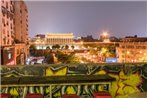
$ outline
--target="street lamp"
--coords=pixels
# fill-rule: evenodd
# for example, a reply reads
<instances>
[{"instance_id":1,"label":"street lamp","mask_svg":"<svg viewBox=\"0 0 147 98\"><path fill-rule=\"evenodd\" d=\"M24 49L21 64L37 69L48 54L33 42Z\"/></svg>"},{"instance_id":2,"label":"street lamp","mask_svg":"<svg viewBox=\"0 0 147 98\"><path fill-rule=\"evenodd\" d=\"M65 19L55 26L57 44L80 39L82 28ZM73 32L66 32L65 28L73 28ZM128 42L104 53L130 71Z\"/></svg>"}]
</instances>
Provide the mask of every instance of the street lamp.
<instances>
[{"instance_id":1,"label":"street lamp","mask_svg":"<svg viewBox=\"0 0 147 98\"><path fill-rule=\"evenodd\" d=\"M104 38L108 37L108 31L107 33L106 31L102 33L103 37L106 37Z\"/></svg>"},{"instance_id":2,"label":"street lamp","mask_svg":"<svg viewBox=\"0 0 147 98\"><path fill-rule=\"evenodd\" d=\"M110 41L108 37L109 35L107 31L103 31L101 37L104 42L110 42Z\"/></svg>"}]
</instances>

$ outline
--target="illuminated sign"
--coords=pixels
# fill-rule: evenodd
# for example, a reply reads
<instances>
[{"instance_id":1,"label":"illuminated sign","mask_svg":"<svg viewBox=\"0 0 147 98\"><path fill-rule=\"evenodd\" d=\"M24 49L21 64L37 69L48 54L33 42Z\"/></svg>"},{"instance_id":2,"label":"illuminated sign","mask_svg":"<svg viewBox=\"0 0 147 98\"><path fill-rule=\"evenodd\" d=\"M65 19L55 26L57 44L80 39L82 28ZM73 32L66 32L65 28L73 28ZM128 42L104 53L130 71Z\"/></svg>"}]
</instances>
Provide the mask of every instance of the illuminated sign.
<instances>
[{"instance_id":1,"label":"illuminated sign","mask_svg":"<svg viewBox=\"0 0 147 98\"><path fill-rule=\"evenodd\" d=\"M118 59L116 58L106 58L106 62L109 63L114 63L118 61Z\"/></svg>"}]
</instances>

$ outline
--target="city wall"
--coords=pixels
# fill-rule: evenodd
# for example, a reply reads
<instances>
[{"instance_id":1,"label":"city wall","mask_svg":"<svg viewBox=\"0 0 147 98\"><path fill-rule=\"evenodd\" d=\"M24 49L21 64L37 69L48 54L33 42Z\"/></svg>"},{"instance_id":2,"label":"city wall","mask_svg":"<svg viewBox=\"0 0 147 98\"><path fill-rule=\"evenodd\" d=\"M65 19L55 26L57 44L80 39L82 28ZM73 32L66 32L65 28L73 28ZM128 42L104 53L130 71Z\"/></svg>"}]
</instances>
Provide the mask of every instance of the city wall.
<instances>
[{"instance_id":1,"label":"city wall","mask_svg":"<svg viewBox=\"0 0 147 98\"><path fill-rule=\"evenodd\" d=\"M104 63L102 64L78 64L72 65L68 64L52 65L31 65L15 66L11 67L7 66L1 66L1 77L14 77L33 76L53 76L60 75L58 76L75 75L90 75L107 74L112 77L113 77L117 80L111 83L111 88L109 91L112 97L113 98L127 98L127 95L136 92L147 92L147 63L140 63L130 64L132 63L124 64L117 63L111 64ZM99 91L108 90L106 85L83 85L79 87L76 85L70 85L62 86L57 85L52 88L52 97L55 98L60 98L64 94L78 94L79 96L86 95L92 96L92 92L95 91ZM39 86L35 85L37 86L21 87L2 87L1 90L2 93L9 93L15 98L24 98L27 93L40 93L44 95L44 98L50 98L48 97L50 93L49 86Z\"/></svg>"}]
</instances>

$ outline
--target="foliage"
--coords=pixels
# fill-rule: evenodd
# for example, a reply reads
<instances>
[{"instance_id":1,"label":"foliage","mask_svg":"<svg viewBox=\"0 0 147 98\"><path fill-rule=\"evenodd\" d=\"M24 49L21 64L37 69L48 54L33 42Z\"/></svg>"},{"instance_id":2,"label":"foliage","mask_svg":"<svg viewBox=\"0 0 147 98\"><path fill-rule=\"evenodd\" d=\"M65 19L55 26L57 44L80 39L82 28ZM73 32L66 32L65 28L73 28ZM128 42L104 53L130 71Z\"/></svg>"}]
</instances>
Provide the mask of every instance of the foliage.
<instances>
[{"instance_id":1,"label":"foliage","mask_svg":"<svg viewBox=\"0 0 147 98\"><path fill-rule=\"evenodd\" d=\"M91 63L93 62L83 57L80 59L84 62Z\"/></svg>"},{"instance_id":2,"label":"foliage","mask_svg":"<svg viewBox=\"0 0 147 98\"><path fill-rule=\"evenodd\" d=\"M65 48L66 50L70 48L69 47L68 45L65 45Z\"/></svg>"},{"instance_id":3,"label":"foliage","mask_svg":"<svg viewBox=\"0 0 147 98\"><path fill-rule=\"evenodd\" d=\"M34 56L36 50L36 46L34 45L32 45L29 47L30 55L33 55Z\"/></svg>"},{"instance_id":4,"label":"foliage","mask_svg":"<svg viewBox=\"0 0 147 98\"><path fill-rule=\"evenodd\" d=\"M46 63L50 64L54 64L54 58L53 53L51 53L47 55L45 59Z\"/></svg>"},{"instance_id":5,"label":"foliage","mask_svg":"<svg viewBox=\"0 0 147 98\"><path fill-rule=\"evenodd\" d=\"M53 44L52 49L59 49L60 47L60 45L58 44L54 45Z\"/></svg>"},{"instance_id":6,"label":"foliage","mask_svg":"<svg viewBox=\"0 0 147 98\"><path fill-rule=\"evenodd\" d=\"M71 47L73 50L75 48L73 44Z\"/></svg>"},{"instance_id":7,"label":"foliage","mask_svg":"<svg viewBox=\"0 0 147 98\"><path fill-rule=\"evenodd\" d=\"M113 50L109 47L104 47L106 48L101 48L100 53L103 59L104 62L106 60L104 59L111 57L115 57L116 55L114 51L115 50Z\"/></svg>"},{"instance_id":8,"label":"foliage","mask_svg":"<svg viewBox=\"0 0 147 98\"><path fill-rule=\"evenodd\" d=\"M92 49L90 49L89 53L92 55L94 55L98 53L98 50Z\"/></svg>"},{"instance_id":9,"label":"foliage","mask_svg":"<svg viewBox=\"0 0 147 98\"><path fill-rule=\"evenodd\" d=\"M48 47L47 45L46 49L50 49L49 45Z\"/></svg>"},{"instance_id":10,"label":"foliage","mask_svg":"<svg viewBox=\"0 0 147 98\"><path fill-rule=\"evenodd\" d=\"M62 62L63 63L69 64L70 62L70 64L79 63L79 59L77 57L76 58L74 54L67 54L60 51L57 51L55 55L58 59L58 61Z\"/></svg>"},{"instance_id":11,"label":"foliage","mask_svg":"<svg viewBox=\"0 0 147 98\"><path fill-rule=\"evenodd\" d=\"M30 50L36 50L36 46L34 45L32 45L28 48L30 48Z\"/></svg>"}]
</instances>

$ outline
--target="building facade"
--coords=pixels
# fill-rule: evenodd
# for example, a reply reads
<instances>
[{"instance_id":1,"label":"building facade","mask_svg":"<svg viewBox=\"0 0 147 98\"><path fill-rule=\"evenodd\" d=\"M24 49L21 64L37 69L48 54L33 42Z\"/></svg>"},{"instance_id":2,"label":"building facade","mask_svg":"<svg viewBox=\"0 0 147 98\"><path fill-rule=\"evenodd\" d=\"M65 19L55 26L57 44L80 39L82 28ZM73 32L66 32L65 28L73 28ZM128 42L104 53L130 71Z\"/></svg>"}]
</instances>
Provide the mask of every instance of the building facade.
<instances>
[{"instance_id":1,"label":"building facade","mask_svg":"<svg viewBox=\"0 0 147 98\"><path fill-rule=\"evenodd\" d=\"M14 44L14 35L15 37L14 32L14 2L13 2L10 0L1 0L0 5L0 10L1 14L0 17L1 15L0 20L0 36L1 40L0 38L1 54L1 61L0 63L3 64L7 65L11 65L15 64L14 57L15 59L15 52L14 54L15 47L13 46Z\"/></svg>"},{"instance_id":2,"label":"building facade","mask_svg":"<svg viewBox=\"0 0 147 98\"><path fill-rule=\"evenodd\" d=\"M23 56L24 60L20 60L23 61L19 63L22 64L24 64L25 59L28 57L29 53L29 48L28 33L28 12L27 7L24 1L15 1L14 6L15 11L13 12L15 13L14 17L14 21L15 29L14 27L15 33L15 43L19 45L15 45L17 49L17 51L19 51L23 50ZM18 58L17 56L16 58ZM20 46L21 45L23 46ZM17 47L18 46L20 47Z\"/></svg>"},{"instance_id":3,"label":"building facade","mask_svg":"<svg viewBox=\"0 0 147 98\"><path fill-rule=\"evenodd\" d=\"M27 44L28 42L28 12L26 4L22 1L15 1L14 6L15 12L14 10L15 14L14 16L15 22L14 21L15 28L15 40L19 42L21 42Z\"/></svg>"},{"instance_id":4,"label":"building facade","mask_svg":"<svg viewBox=\"0 0 147 98\"><path fill-rule=\"evenodd\" d=\"M1 31L0 34L1 32L0 36L1 40L0 41L1 46L9 46L13 44L14 44L14 2L13 2L10 0L2 0L0 4L0 10L1 14L0 21L1 19L0 23L1 21L0 25L2 26L0 26L1 30L0 28Z\"/></svg>"},{"instance_id":5,"label":"building facade","mask_svg":"<svg viewBox=\"0 0 147 98\"><path fill-rule=\"evenodd\" d=\"M19 0L21 1L7 0L1 0L0 3L0 15L1 13L0 22L0 37L1 37L0 41L1 53L1 64L6 65L13 65L17 64L16 60L15 59L17 58L16 51L14 50L18 49L17 44L22 45L21 48L25 49L24 52L24 58L27 58L27 57L29 53L28 48L29 48L28 43L28 19L27 8L24 2L25 1ZM19 64L24 64L25 59L24 60ZM7 60L5 59L4 61L4 58L8 58Z\"/></svg>"},{"instance_id":6,"label":"building facade","mask_svg":"<svg viewBox=\"0 0 147 98\"><path fill-rule=\"evenodd\" d=\"M71 47L74 43L73 39L74 39L73 33L67 33L61 34L63 33L56 33L58 34L54 33L50 33L50 34L45 35L45 37L37 36L36 37L32 39L32 44L34 44L35 45L37 49L45 49L50 48L51 50L54 45L59 45L61 49L64 45L65 46L68 45L70 50Z\"/></svg>"},{"instance_id":7,"label":"building facade","mask_svg":"<svg viewBox=\"0 0 147 98\"><path fill-rule=\"evenodd\" d=\"M25 63L26 58L25 54L26 56L25 51L25 44L15 44L15 56L14 60L15 64L16 64L24 65Z\"/></svg>"},{"instance_id":8,"label":"building facade","mask_svg":"<svg viewBox=\"0 0 147 98\"><path fill-rule=\"evenodd\" d=\"M119 47L117 47L116 51L117 49L118 59L119 57L118 61L121 62L147 62L147 38L123 38L121 42L119 43Z\"/></svg>"}]
</instances>

